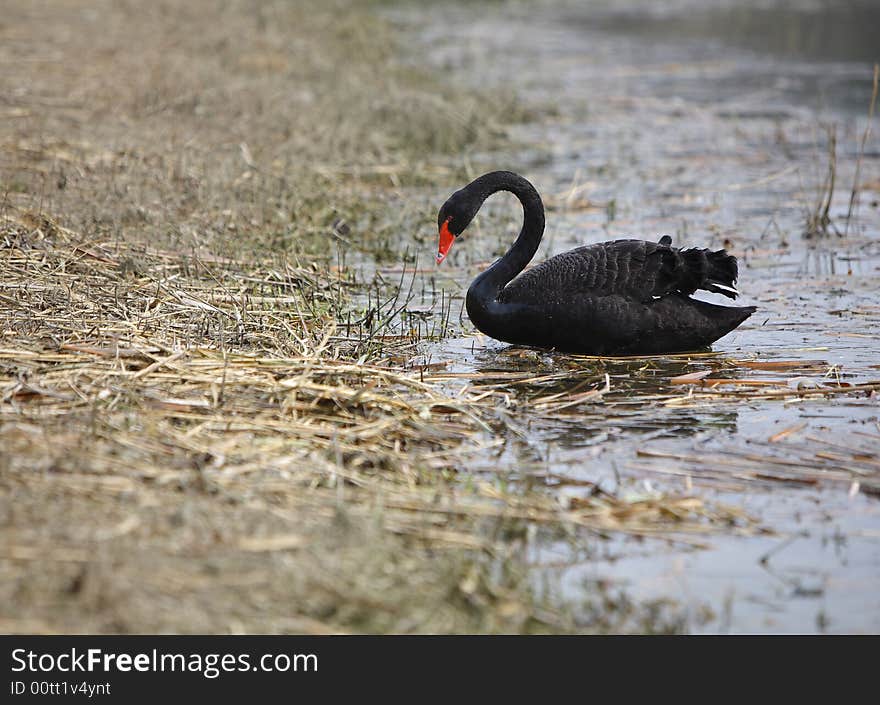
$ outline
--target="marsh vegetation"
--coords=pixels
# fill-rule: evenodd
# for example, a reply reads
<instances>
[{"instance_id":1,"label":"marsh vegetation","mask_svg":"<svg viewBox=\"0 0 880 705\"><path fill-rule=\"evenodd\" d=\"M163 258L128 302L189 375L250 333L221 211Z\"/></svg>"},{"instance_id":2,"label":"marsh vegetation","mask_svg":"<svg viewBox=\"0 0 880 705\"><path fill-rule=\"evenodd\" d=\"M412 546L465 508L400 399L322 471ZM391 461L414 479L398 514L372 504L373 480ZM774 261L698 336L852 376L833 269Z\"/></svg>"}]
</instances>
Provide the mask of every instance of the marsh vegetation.
<instances>
[{"instance_id":1,"label":"marsh vegetation","mask_svg":"<svg viewBox=\"0 0 880 705\"><path fill-rule=\"evenodd\" d=\"M686 599L674 591L640 591L605 567L656 554L718 555L707 547L748 545L767 562L803 528L764 511L769 496L803 510L806 496L830 516L853 508L866 522L847 530L851 543L871 539L878 491L876 323L876 152L862 144L859 183L863 203L843 244L833 251L801 248L806 195L818 183L804 154L828 145L800 143L801 117L708 115L687 102L664 106L652 92L706 67L664 67L647 74L653 89L609 101L551 100L515 55L505 65L522 80L504 83L490 63L479 86L463 77L488 45L509 53L526 7L476 21L464 5L456 59L435 38L431 13L408 4L289 2L83 3L12 2L0 29L0 178L0 625L5 632L463 632L682 631L726 620L722 600ZM588 231L594 239L669 226L688 243L730 247L744 261L743 287L766 315L711 353L641 359L589 358L501 346L477 336L462 311L462 291L475 271L504 249L519 221L503 199L487 210L462 254L435 270L436 210L451 190L499 162L535 174L555 223L545 246L556 250ZM726 181L701 154L713 136L732 165L736 133L751 147ZM591 58L590 91L612 93L606 66ZM568 67L583 81L584 66L564 53L533 65ZM666 142L652 141L643 128L648 115L667 128ZM876 577L876 543L855 561ZM813 584L782 575L788 596ZM854 153L837 149L849 185ZM824 212L841 213L839 190ZM562 31L549 19L532 31ZM844 126L837 145L855 143Z\"/></svg>"}]
</instances>

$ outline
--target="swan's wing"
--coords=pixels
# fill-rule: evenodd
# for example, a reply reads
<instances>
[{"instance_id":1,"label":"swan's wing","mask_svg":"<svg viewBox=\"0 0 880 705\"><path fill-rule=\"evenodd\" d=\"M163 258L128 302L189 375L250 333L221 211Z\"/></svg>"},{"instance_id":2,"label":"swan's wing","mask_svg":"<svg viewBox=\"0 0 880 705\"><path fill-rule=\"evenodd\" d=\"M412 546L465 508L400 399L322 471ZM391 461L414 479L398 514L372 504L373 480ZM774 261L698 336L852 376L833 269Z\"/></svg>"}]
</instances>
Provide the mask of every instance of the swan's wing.
<instances>
[{"instance_id":1,"label":"swan's wing","mask_svg":"<svg viewBox=\"0 0 880 705\"><path fill-rule=\"evenodd\" d=\"M715 252L703 249L680 250L669 246L665 237L662 244L637 240L620 240L577 248L551 258L520 275L505 288L502 299L540 302L550 296L559 300L584 294L601 296L620 295L639 301L646 301L675 292L688 295L700 288L734 298L739 294L734 287L737 275L736 259L722 250Z\"/></svg>"}]
</instances>

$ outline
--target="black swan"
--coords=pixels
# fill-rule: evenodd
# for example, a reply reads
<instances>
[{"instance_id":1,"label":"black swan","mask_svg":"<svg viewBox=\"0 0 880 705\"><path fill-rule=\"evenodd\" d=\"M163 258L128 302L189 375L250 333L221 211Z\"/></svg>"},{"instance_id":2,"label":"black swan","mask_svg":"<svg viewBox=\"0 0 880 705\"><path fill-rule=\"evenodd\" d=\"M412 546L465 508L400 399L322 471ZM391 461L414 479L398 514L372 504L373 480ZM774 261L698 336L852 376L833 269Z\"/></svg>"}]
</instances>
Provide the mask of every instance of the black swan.
<instances>
[{"instance_id":1,"label":"black swan","mask_svg":"<svg viewBox=\"0 0 880 705\"><path fill-rule=\"evenodd\" d=\"M438 264L444 260L456 238L462 234L488 197L501 190L512 192L522 203L525 218L519 235L509 251L475 279L468 290L466 300L467 315L479 330L495 339L511 343L593 355L635 355L683 352L703 349L738 326L755 311L755 307L720 306L689 298L698 288L736 298L737 262L723 250L672 248L670 236L663 236L658 243L635 240L619 240L580 247L553 257L523 273L538 248L544 232L544 207L538 192L528 180L512 172L498 171L483 175L454 193L441 208L438 217L439 235Z\"/></svg>"}]
</instances>

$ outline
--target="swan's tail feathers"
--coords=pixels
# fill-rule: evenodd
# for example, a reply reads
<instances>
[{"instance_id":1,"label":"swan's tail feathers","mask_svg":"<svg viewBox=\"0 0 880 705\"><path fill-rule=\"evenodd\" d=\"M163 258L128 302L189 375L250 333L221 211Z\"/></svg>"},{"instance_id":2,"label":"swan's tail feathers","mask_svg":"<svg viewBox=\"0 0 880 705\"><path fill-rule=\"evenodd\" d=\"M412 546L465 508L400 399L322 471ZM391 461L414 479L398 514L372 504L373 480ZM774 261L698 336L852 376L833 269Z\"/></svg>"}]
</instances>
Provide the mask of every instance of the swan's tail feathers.
<instances>
[{"instance_id":1,"label":"swan's tail feathers","mask_svg":"<svg viewBox=\"0 0 880 705\"><path fill-rule=\"evenodd\" d=\"M734 300L740 294L735 287L738 274L737 261L735 257L727 254L725 250L714 251L694 248L680 252L684 260L684 265L689 275L689 285L693 287L692 291L699 289L721 294Z\"/></svg>"}]
</instances>

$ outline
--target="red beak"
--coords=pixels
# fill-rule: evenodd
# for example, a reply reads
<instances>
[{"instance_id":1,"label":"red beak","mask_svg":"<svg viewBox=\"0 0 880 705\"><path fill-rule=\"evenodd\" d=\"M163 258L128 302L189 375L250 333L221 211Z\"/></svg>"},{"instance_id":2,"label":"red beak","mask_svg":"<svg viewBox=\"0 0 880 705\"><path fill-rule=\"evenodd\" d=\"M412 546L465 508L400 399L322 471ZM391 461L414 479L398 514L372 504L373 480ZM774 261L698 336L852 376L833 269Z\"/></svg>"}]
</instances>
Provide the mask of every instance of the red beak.
<instances>
[{"instance_id":1,"label":"red beak","mask_svg":"<svg viewBox=\"0 0 880 705\"><path fill-rule=\"evenodd\" d=\"M448 229L449 218L441 225L439 233L439 243L437 259L437 264L439 264L445 259L455 240L455 236Z\"/></svg>"}]
</instances>

